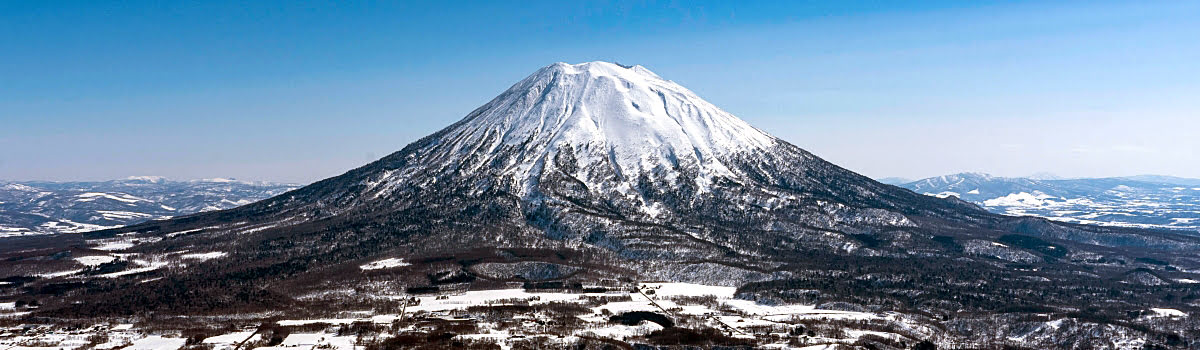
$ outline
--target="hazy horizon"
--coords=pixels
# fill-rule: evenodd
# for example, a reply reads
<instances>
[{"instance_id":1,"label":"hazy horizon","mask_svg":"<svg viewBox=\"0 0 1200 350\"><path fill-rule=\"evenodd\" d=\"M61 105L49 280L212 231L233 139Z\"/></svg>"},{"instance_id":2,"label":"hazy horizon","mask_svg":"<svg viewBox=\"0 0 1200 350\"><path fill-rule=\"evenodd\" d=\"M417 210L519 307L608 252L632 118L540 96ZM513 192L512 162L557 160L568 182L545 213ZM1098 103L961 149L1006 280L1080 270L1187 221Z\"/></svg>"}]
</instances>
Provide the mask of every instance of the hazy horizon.
<instances>
[{"instance_id":1,"label":"hazy horizon","mask_svg":"<svg viewBox=\"0 0 1200 350\"><path fill-rule=\"evenodd\" d=\"M258 3L240 5L55 3L0 4L0 88L0 180L101 181L144 174L179 179L218 178L303 184L334 176L379 158L456 121L540 67L556 62L612 61L645 66L759 128L841 166L874 178L899 177L914 179L961 172L980 172L1011 177L1047 172L1064 177L1106 177L1151 174L1200 178L1195 152L1200 148L1200 66L1200 24L1194 21L1200 2L1115 3L1111 2L924 2L916 4L756 4L696 3L690 9L676 6L531 3L518 9L501 4L383 4L379 5Z\"/></svg>"}]
</instances>

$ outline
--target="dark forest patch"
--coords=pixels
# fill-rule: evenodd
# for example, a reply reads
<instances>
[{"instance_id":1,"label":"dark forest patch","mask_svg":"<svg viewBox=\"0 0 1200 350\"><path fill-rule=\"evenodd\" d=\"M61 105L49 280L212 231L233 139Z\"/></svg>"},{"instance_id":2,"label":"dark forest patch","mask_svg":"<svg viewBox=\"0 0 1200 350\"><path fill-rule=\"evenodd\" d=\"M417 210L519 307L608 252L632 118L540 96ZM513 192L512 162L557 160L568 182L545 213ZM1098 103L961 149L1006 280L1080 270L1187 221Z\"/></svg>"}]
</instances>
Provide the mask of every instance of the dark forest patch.
<instances>
[{"instance_id":1,"label":"dark forest patch","mask_svg":"<svg viewBox=\"0 0 1200 350\"><path fill-rule=\"evenodd\" d=\"M668 317L659 313L642 311L634 311L632 312L627 312L612 316L609 320L610 322L630 326L635 326L643 322L647 321L655 323L665 328L670 328L674 326L674 322Z\"/></svg>"}]
</instances>

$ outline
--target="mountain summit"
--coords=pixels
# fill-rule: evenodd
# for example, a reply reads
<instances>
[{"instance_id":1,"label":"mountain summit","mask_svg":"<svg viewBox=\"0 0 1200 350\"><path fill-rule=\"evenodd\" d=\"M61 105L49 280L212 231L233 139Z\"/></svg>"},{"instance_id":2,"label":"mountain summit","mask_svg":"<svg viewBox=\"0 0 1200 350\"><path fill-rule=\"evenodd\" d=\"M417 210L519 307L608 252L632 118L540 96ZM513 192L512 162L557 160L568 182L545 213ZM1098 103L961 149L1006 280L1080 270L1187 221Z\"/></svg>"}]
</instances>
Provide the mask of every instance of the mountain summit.
<instances>
[{"instance_id":1,"label":"mountain summit","mask_svg":"<svg viewBox=\"0 0 1200 350\"><path fill-rule=\"evenodd\" d=\"M555 157L573 157L571 176L592 187L612 182L627 191L640 174L653 172L676 178L682 170L696 173L686 179L703 188L716 176L734 176L733 172L723 160L732 155L767 151L777 142L774 138L704 100L686 88L660 77L642 66L627 67L607 62L574 64L557 63L540 69L450 127L434 135L430 147L415 155L463 165L458 171L469 172L487 171L509 177L520 185L522 193L529 193L540 175L556 165Z\"/></svg>"},{"instance_id":2,"label":"mountain summit","mask_svg":"<svg viewBox=\"0 0 1200 350\"><path fill-rule=\"evenodd\" d=\"M132 313L168 308L177 312L209 312L218 307L272 309L302 301L340 305L347 284L371 293L387 293L496 288L519 282L527 286L568 286L601 281L670 280L737 286L742 297L802 303L849 302L876 308L934 315L940 320L996 312L999 305L1014 310L1130 310L1193 292L1171 286L1139 287L1168 277L1190 279L1200 238L1175 233L1066 224L1034 218L996 215L953 197L935 198L875 181L835 165L756 128L642 67L593 62L574 65L560 63L541 68L454 124L381 159L341 175L247 206L86 234L88 245L125 260L158 261L175 259L181 251L206 253L210 259L171 270L129 263L104 270L111 276L126 268L134 278L30 290L84 289L40 310L58 315Z\"/></svg>"}]
</instances>

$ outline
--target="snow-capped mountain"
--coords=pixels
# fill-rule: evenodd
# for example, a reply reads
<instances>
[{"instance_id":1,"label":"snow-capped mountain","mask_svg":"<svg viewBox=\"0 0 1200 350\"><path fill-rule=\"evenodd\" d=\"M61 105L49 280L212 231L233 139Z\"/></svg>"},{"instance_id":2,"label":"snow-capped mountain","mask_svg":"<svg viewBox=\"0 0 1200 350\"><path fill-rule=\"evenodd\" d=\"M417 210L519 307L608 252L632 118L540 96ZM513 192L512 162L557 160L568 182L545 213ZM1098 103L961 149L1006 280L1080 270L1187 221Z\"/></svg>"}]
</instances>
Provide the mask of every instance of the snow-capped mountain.
<instances>
[{"instance_id":1,"label":"snow-capped mountain","mask_svg":"<svg viewBox=\"0 0 1200 350\"><path fill-rule=\"evenodd\" d=\"M186 181L172 181L162 177L150 176L135 176L120 180L89 182L0 182L0 236L55 233L76 233L123 226L153 220L201 212L227 209L274 196L298 187L298 185L239 181L227 179L210 179Z\"/></svg>"},{"instance_id":2,"label":"snow-capped mountain","mask_svg":"<svg viewBox=\"0 0 1200 350\"><path fill-rule=\"evenodd\" d=\"M733 171L722 160L734 155L766 151L774 147L775 139L703 100L682 86L663 79L641 66L624 67L608 63L595 62L576 65L561 63L543 68L515 85L440 136L439 144L424 156L446 162L470 162L463 172L497 169L499 175L511 178L523 186L522 192L530 192L540 176L559 154L570 154L578 168L571 175L590 185L613 181L623 184L623 191L633 186L638 174L654 172L677 179L685 169L698 173L685 179L703 187L716 176L733 176Z\"/></svg>"},{"instance_id":3,"label":"snow-capped mountain","mask_svg":"<svg viewBox=\"0 0 1200 350\"><path fill-rule=\"evenodd\" d=\"M588 284L632 285L638 281L667 281L738 287L731 295L768 304L795 303L885 313L904 313L951 345L974 338L982 328L997 339L1012 339L1044 325L1043 315L1081 315L1081 325L1070 328L1079 342L1109 341L1109 334L1146 332L1115 321L1136 322L1138 312L1164 306L1195 313L1199 308L1180 297L1196 291L1187 281L1200 279L1200 238L1168 232L1080 225L998 215L953 197L939 198L876 182L757 129L643 67L594 62L545 66L450 126L370 164L275 197L236 208L84 234L67 249L24 250L0 256L22 262L0 267L31 298L56 293L36 312L55 317L180 313L273 315L294 308L362 310L361 300L387 299L396 310L396 296L490 288L569 289ZM103 256L113 260L93 268L66 261L65 255ZM1013 328L990 327L1007 317Z\"/></svg>"},{"instance_id":4,"label":"snow-capped mountain","mask_svg":"<svg viewBox=\"0 0 1200 350\"><path fill-rule=\"evenodd\" d=\"M1128 177L1063 179L1045 180L1041 179L996 177L977 173L962 173L923 179L900 185L916 192L939 197L953 196L977 204L993 212L1012 215L1044 217L1056 221L1130 227L1200 230L1200 185L1195 185L1198 180L1172 177L1147 175Z\"/></svg>"}]
</instances>

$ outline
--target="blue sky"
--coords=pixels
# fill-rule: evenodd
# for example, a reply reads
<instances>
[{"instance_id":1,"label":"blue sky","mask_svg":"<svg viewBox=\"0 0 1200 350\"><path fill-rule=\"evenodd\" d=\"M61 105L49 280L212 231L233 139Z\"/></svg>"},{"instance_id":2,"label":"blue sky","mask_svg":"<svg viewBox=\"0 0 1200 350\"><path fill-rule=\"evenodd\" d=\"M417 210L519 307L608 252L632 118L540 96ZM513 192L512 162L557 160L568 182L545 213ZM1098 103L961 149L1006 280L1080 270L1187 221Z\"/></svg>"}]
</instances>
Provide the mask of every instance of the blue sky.
<instances>
[{"instance_id":1,"label":"blue sky","mask_svg":"<svg viewBox=\"0 0 1200 350\"><path fill-rule=\"evenodd\" d=\"M1154 173L1200 178L1200 2L990 2L986 1L870 2L543 2L451 4L447 2L348 4L336 2L196 2L0 1L0 180L81 180L157 174L175 178L234 177L242 179L307 182L335 175L394 151L457 120L536 69L551 63L602 60L643 65L758 127L846 167L869 176L925 177L966 170L1013 176L1045 171L1065 176L1109 176Z\"/></svg>"}]
</instances>

